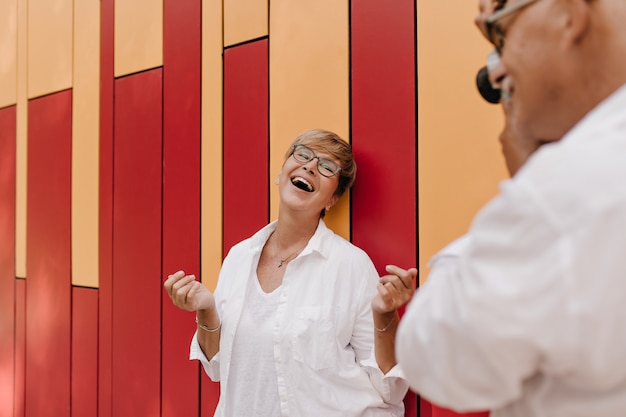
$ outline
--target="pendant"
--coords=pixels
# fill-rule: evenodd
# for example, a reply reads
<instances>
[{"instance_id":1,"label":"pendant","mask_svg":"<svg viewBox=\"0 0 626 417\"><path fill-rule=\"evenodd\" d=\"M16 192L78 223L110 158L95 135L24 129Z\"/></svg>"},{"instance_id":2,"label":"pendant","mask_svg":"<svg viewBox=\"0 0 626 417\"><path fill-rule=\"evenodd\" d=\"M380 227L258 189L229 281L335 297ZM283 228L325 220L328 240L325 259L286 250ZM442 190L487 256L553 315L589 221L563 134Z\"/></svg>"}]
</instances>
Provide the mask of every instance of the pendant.
<instances>
[{"instance_id":1,"label":"pendant","mask_svg":"<svg viewBox=\"0 0 626 417\"><path fill-rule=\"evenodd\" d=\"M285 261L284 259L280 259L280 264L279 262L278 268L282 267L282 266Z\"/></svg>"}]
</instances>

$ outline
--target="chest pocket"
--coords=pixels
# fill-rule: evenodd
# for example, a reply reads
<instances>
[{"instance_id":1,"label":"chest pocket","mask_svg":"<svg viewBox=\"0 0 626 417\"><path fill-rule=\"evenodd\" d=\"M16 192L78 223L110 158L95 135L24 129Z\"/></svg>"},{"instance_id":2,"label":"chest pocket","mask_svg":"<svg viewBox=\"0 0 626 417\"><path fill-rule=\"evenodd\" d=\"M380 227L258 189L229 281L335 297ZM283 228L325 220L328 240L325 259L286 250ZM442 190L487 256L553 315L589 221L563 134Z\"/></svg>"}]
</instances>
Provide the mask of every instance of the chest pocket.
<instances>
[{"instance_id":1,"label":"chest pocket","mask_svg":"<svg viewBox=\"0 0 626 417\"><path fill-rule=\"evenodd\" d=\"M318 370L336 367L338 363L339 345L335 331L334 320L334 315L329 307L306 307L298 310L295 315L291 329L292 347L294 360L303 363L312 368Z\"/></svg>"}]
</instances>

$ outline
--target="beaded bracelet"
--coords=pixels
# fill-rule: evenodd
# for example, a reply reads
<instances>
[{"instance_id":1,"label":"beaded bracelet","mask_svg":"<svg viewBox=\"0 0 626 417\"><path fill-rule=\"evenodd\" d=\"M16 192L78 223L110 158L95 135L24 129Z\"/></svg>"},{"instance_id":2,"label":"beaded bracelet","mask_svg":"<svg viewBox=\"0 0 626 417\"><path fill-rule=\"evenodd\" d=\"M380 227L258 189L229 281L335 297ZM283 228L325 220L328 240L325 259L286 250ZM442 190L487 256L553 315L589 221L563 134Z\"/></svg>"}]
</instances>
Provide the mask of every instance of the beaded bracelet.
<instances>
[{"instance_id":1,"label":"beaded bracelet","mask_svg":"<svg viewBox=\"0 0 626 417\"><path fill-rule=\"evenodd\" d=\"M213 329L211 329L205 325L199 323L198 320L197 315L195 321L196 322L198 327L203 330L207 332L212 333L217 332L221 327L221 320L217 327Z\"/></svg>"}]
</instances>

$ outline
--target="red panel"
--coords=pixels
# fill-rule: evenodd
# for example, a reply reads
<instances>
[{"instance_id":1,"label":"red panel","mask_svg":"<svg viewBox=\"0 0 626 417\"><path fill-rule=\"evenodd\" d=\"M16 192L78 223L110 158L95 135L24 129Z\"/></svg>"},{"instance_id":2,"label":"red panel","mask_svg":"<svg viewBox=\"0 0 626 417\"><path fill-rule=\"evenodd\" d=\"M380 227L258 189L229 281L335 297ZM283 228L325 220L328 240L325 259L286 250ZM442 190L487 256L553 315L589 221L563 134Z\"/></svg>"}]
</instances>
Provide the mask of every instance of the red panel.
<instances>
[{"instance_id":1,"label":"red panel","mask_svg":"<svg viewBox=\"0 0 626 417\"><path fill-rule=\"evenodd\" d=\"M26 337L26 281L23 279L17 279L15 283L15 378L14 414L2 414L4 416L25 417L25 359Z\"/></svg>"},{"instance_id":2,"label":"red panel","mask_svg":"<svg viewBox=\"0 0 626 417\"><path fill-rule=\"evenodd\" d=\"M416 143L415 0L401 0L386 4L376 0L363 0L351 3L352 108L352 142L359 170L352 194L352 240L370 255L380 273L384 273L384 265L393 263L405 268L417 266L417 228ZM410 393L405 401L407 415L417 415L416 397Z\"/></svg>"},{"instance_id":3,"label":"red panel","mask_svg":"<svg viewBox=\"0 0 626 417\"><path fill-rule=\"evenodd\" d=\"M161 304L161 245L162 111L162 69L157 69L115 80L115 91L113 230L112 393L112 416L160 416L161 338L160 334Z\"/></svg>"},{"instance_id":4,"label":"red panel","mask_svg":"<svg viewBox=\"0 0 626 417\"><path fill-rule=\"evenodd\" d=\"M0 392L0 416L12 416L14 407L14 390L15 318L15 231L16 175L16 110L15 106L0 109L0 253L0 341L0 387L4 387Z\"/></svg>"},{"instance_id":5,"label":"red panel","mask_svg":"<svg viewBox=\"0 0 626 417\"><path fill-rule=\"evenodd\" d=\"M16 131L15 106L0 109L0 237L0 298L0 351L0 387L4 387L0 393L0 416L9 416L13 414L14 389L13 380L15 372L14 356L15 352L15 145Z\"/></svg>"},{"instance_id":6,"label":"red panel","mask_svg":"<svg viewBox=\"0 0 626 417\"><path fill-rule=\"evenodd\" d=\"M200 416L212 416L216 408L220 393L219 383L211 381L203 372L201 380L201 409Z\"/></svg>"},{"instance_id":7,"label":"red panel","mask_svg":"<svg viewBox=\"0 0 626 417\"><path fill-rule=\"evenodd\" d=\"M71 401L72 417L90 417L97 416L98 409L97 404L98 330L98 291L95 289L74 287L72 294L72 360Z\"/></svg>"},{"instance_id":8,"label":"red panel","mask_svg":"<svg viewBox=\"0 0 626 417\"><path fill-rule=\"evenodd\" d=\"M164 75L163 142L163 280L169 274L181 269L199 276L200 268L200 172L201 64L201 0L164 0ZM197 361L189 361L189 343L195 328L194 316L173 306L165 291L161 291L163 299L162 324L162 417L170 417L199 415L199 365Z\"/></svg>"},{"instance_id":9,"label":"red panel","mask_svg":"<svg viewBox=\"0 0 626 417\"><path fill-rule=\"evenodd\" d=\"M101 62L100 73L100 129L99 228L99 311L98 318L99 322L98 379L98 399L99 417L112 417L111 404L112 324L112 234L113 186L113 123L114 55L114 0L101 0L101 29L100 58Z\"/></svg>"},{"instance_id":10,"label":"red panel","mask_svg":"<svg viewBox=\"0 0 626 417\"><path fill-rule=\"evenodd\" d=\"M58 417L69 416L70 400L70 342L71 262L70 243L71 183L72 91L68 90L29 101L28 110L28 128L27 263L26 391L26 416L39 417Z\"/></svg>"},{"instance_id":11,"label":"red panel","mask_svg":"<svg viewBox=\"0 0 626 417\"><path fill-rule=\"evenodd\" d=\"M267 224L269 217L268 167L269 163L268 102L268 40L265 39L227 49L224 53L224 243L224 254L228 251L232 245L256 232L259 228Z\"/></svg>"}]
</instances>

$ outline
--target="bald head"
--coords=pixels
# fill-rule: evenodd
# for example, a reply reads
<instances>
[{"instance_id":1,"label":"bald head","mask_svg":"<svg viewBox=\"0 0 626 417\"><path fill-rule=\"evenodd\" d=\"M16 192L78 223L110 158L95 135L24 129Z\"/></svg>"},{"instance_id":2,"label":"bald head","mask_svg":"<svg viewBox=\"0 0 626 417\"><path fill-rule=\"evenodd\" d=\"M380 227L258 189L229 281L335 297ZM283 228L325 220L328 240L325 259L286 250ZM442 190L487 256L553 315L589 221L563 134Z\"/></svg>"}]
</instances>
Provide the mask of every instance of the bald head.
<instances>
[{"instance_id":1,"label":"bald head","mask_svg":"<svg viewBox=\"0 0 626 417\"><path fill-rule=\"evenodd\" d=\"M523 126L535 137L559 139L595 106L626 82L626 1L618 0L536 0L516 9L495 22L496 31L503 40L501 59L510 85L511 119ZM509 0L504 9L511 7L524 0ZM479 14L477 21L481 26Z\"/></svg>"}]
</instances>

